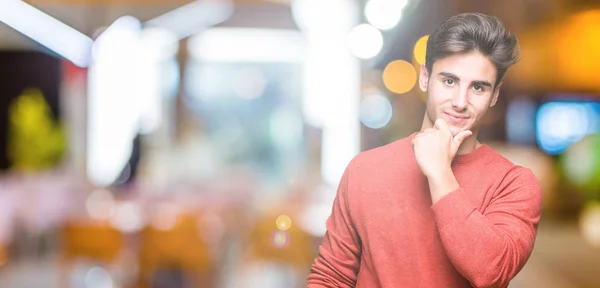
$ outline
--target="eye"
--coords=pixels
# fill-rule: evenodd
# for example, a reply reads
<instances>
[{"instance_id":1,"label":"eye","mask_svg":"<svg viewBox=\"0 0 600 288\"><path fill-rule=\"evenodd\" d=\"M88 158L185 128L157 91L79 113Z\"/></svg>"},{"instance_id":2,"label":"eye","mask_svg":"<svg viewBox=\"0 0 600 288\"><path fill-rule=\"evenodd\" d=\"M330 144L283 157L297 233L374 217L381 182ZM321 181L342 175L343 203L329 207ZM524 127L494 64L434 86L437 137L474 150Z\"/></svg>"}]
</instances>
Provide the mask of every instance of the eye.
<instances>
[{"instance_id":1,"label":"eye","mask_svg":"<svg viewBox=\"0 0 600 288\"><path fill-rule=\"evenodd\" d=\"M453 86L455 83L456 82L452 79L446 79L445 78L444 83L449 86Z\"/></svg>"},{"instance_id":2,"label":"eye","mask_svg":"<svg viewBox=\"0 0 600 288\"><path fill-rule=\"evenodd\" d=\"M478 92L483 92L483 87L480 85L475 85L474 84L473 89Z\"/></svg>"}]
</instances>

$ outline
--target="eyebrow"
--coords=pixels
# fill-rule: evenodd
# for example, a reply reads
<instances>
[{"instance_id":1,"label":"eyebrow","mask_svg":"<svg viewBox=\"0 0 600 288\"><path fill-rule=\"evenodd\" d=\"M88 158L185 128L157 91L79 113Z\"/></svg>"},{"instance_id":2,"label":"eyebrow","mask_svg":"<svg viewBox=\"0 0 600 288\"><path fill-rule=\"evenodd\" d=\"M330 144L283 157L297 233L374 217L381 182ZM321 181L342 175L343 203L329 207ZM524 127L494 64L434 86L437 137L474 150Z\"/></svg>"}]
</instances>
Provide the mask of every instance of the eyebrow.
<instances>
[{"instance_id":1,"label":"eyebrow","mask_svg":"<svg viewBox=\"0 0 600 288\"><path fill-rule=\"evenodd\" d=\"M482 86L488 87L492 87L492 85L490 82L483 80L476 80L471 82L471 86L477 85ZM449 78L457 82L461 81L459 80L461 79L457 76L451 73L447 72L441 72L437 74L440 75L444 77Z\"/></svg>"}]
</instances>

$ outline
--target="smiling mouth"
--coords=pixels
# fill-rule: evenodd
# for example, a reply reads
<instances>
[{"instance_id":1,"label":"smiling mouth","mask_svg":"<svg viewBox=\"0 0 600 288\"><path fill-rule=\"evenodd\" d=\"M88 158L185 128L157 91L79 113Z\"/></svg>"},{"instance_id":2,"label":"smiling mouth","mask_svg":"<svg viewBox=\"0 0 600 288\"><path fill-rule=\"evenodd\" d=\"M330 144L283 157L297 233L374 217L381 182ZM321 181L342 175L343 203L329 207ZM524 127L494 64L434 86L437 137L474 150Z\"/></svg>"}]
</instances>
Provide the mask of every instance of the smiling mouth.
<instances>
[{"instance_id":1,"label":"smiling mouth","mask_svg":"<svg viewBox=\"0 0 600 288\"><path fill-rule=\"evenodd\" d=\"M454 114L444 112L444 114L448 115L451 119L458 121L464 120L469 118L468 117Z\"/></svg>"}]
</instances>

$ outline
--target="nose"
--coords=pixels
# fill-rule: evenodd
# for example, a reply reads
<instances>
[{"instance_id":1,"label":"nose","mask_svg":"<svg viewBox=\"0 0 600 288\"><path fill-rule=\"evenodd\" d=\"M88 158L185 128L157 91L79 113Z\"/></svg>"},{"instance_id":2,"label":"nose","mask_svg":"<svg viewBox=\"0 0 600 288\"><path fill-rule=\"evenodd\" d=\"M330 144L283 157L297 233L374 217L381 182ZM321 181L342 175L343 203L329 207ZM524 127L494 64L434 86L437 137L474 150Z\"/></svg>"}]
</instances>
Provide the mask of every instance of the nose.
<instances>
[{"instance_id":1,"label":"nose","mask_svg":"<svg viewBox=\"0 0 600 288\"><path fill-rule=\"evenodd\" d=\"M465 109L467 105L467 103L468 93L466 89L459 89L453 97L452 102L453 107L457 111L461 111Z\"/></svg>"}]
</instances>

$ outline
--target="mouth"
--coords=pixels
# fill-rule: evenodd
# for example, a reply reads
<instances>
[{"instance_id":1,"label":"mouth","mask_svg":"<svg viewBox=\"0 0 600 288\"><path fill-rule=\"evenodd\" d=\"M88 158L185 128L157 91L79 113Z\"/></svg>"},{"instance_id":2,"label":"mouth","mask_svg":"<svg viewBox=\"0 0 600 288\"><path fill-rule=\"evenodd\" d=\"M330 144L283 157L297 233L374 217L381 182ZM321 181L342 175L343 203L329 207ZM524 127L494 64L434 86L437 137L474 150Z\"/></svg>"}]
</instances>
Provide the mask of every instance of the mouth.
<instances>
[{"instance_id":1,"label":"mouth","mask_svg":"<svg viewBox=\"0 0 600 288\"><path fill-rule=\"evenodd\" d=\"M455 122L460 122L465 120L469 118L469 117L464 116L457 114L444 112L444 114L448 116L450 119L451 120Z\"/></svg>"}]
</instances>

